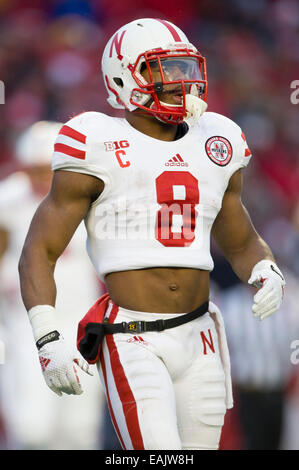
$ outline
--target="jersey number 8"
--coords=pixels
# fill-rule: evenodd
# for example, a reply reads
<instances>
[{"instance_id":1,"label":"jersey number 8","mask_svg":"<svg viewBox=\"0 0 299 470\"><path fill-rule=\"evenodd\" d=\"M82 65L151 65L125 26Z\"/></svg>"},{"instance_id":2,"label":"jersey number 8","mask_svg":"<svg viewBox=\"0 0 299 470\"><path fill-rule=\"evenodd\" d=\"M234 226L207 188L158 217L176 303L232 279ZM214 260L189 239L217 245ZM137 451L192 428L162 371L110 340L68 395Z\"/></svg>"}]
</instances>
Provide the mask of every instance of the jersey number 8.
<instances>
[{"instance_id":1,"label":"jersey number 8","mask_svg":"<svg viewBox=\"0 0 299 470\"><path fill-rule=\"evenodd\" d=\"M191 245L195 238L195 229L197 213L195 209L196 204L199 204L199 194L198 181L191 173L183 171L166 171L156 178L156 186L157 202L162 206L157 213L155 225L155 238L166 247L185 247Z\"/></svg>"}]
</instances>

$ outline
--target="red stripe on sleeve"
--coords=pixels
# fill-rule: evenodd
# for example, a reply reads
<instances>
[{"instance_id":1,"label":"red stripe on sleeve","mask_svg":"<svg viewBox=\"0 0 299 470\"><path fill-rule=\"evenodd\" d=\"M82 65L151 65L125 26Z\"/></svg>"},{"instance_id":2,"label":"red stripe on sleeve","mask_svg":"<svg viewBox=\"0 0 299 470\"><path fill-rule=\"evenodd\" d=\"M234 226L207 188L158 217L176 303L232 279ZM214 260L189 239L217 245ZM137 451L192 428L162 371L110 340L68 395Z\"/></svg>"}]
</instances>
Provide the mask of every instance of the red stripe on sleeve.
<instances>
[{"instance_id":1,"label":"red stripe on sleeve","mask_svg":"<svg viewBox=\"0 0 299 470\"><path fill-rule=\"evenodd\" d=\"M246 148L245 151L245 155L243 156L247 157L251 156L251 152L249 148ZM244 133L242 130L241 135L241 136L245 143L246 143L246 138Z\"/></svg>"},{"instance_id":2,"label":"red stripe on sleeve","mask_svg":"<svg viewBox=\"0 0 299 470\"><path fill-rule=\"evenodd\" d=\"M170 32L172 34L173 38L176 42L182 42L182 41L179 35L173 26L166 21L161 19L157 19L157 21L161 22Z\"/></svg>"},{"instance_id":3,"label":"red stripe on sleeve","mask_svg":"<svg viewBox=\"0 0 299 470\"><path fill-rule=\"evenodd\" d=\"M85 158L86 152L69 146L61 143L55 143L54 147L54 151L60 152L70 156L76 158L84 160Z\"/></svg>"},{"instance_id":4,"label":"red stripe on sleeve","mask_svg":"<svg viewBox=\"0 0 299 470\"><path fill-rule=\"evenodd\" d=\"M59 133L60 134L65 135L74 139L80 142L85 144L86 142L86 136L83 134L77 131L66 125L64 125L61 129Z\"/></svg>"}]
</instances>

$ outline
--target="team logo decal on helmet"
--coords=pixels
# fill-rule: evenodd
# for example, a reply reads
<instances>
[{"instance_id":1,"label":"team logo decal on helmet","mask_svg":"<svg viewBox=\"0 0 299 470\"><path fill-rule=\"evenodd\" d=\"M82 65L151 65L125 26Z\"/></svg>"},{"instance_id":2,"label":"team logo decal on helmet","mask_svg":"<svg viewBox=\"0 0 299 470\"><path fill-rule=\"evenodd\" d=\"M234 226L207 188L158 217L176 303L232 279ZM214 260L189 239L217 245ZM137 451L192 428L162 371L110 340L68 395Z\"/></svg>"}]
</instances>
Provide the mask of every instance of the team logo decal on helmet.
<instances>
[{"instance_id":1,"label":"team logo decal on helmet","mask_svg":"<svg viewBox=\"0 0 299 470\"><path fill-rule=\"evenodd\" d=\"M206 152L209 158L215 163L220 166L226 166L230 161L232 157L232 147L230 143L226 138L219 136L213 136L206 141L205 148Z\"/></svg>"},{"instance_id":2,"label":"team logo decal on helmet","mask_svg":"<svg viewBox=\"0 0 299 470\"><path fill-rule=\"evenodd\" d=\"M146 113L153 115L163 122L174 124L193 119L197 120L207 107L206 101L207 93L206 60L197 49L190 43L185 35L178 27L167 21L156 19L147 18L133 21L119 29L111 38L106 45L102 59L102 70L107 91L109 95L107 99L110 105L116 108L124 108L130 111L141 110ZM163 94L171 94L173 98L171 104L160 99Z\"/></svg>"}]
</instances>

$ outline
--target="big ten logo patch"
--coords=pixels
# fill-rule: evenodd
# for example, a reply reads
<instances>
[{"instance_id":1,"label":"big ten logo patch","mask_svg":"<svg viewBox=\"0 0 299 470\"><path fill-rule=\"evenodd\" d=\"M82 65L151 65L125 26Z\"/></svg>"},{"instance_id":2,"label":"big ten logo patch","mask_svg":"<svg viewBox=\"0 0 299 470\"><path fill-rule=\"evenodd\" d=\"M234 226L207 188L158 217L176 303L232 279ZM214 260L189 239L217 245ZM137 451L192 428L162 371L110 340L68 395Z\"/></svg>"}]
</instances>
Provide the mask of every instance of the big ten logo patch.
<instances>
[{"instance_id":1,"label":"big ten logo patch","mask_svg":"<svg viewBox=\"0 0 299 470\"><path fill-rule=\"evenodd\" d=\"M126 160L126 151L122 149L127 148L131 145L129 144L128 140L122 140L120 141L114 141L104 142L105 148L107 152L115 152L115 156L121 168L125 168L129 166L130 166L130 161Z\"/></svg>"}]
</instances>

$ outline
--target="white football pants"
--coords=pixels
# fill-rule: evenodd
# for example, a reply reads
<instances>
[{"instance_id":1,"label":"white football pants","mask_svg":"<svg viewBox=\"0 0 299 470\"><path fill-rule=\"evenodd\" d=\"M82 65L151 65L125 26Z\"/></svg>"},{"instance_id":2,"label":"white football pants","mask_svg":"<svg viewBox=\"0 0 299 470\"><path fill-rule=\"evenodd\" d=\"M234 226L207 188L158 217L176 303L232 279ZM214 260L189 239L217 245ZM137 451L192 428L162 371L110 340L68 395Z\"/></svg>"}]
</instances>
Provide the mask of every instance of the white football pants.
<instances>
[{"instance_id":1,"label":"white football pants","mask_svg":"<svg viewBox=\"0 0 299 470\"><path fill-rule=\"evenodd\" d=\"M214 322L208 312L201 317L178 327L160 332L148 332L140 334L122 333L106 336L103 342L101 356L98 367L106 395L112 420L123 449L130 450L150 450L205 449L214 450L218 449L221 431L226 411L226 398L225 375L219 352L218 338ZM173 318L179 314L161 314L131 311L111 304L105 313L111 323L127 322L137 320L153 321L159 318Z\"/></svg>"}]
</instances>

